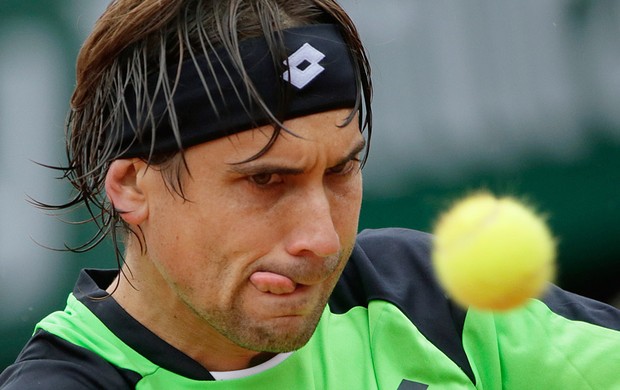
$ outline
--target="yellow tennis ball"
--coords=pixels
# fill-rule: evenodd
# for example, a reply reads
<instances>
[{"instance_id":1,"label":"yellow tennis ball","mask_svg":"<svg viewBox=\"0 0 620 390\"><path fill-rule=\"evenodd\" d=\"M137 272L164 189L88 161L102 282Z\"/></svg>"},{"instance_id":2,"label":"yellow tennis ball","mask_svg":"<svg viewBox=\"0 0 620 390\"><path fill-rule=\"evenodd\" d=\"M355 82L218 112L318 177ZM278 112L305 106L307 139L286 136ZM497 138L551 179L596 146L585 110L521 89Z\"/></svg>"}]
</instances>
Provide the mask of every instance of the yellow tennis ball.
<instances>
[{"instance_id":1,"label":"yellow tennis ball","mask_svg":"<svg viewBox=\"0 0 620 390\"><path fill-rule=\"evenodd\" d=\"M539 296L555 275L555 241L545 221L528 207L513 198L508 197L498 198L488 193L477 193L458 202L447 212L440 217L434 232L435 236L432 254L433 263L439 281L449 296L459 304L466 307L470 306L485 310L503 311L521 306L530 298Z\"/></svg>"}]
</instances>

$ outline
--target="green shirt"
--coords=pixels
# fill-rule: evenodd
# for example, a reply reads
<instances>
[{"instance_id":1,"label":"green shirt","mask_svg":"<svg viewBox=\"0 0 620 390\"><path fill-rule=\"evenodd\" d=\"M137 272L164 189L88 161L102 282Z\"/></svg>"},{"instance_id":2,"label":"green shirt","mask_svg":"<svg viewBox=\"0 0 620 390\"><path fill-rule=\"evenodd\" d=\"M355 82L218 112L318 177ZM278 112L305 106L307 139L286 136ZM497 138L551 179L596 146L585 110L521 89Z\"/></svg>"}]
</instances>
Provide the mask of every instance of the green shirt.
<instances>
[{"instance_id":1,"label":"green shirt","mask_svg":"<svg viewBox=\"0 0 620 390\"><path fill-rule=\"evenodd\" d=\"M217 381L188 357L166 344L136 322L111 299L92 300L103 293L102 287L114 277L114 272L87 271L83 274L64 311L53 313L40 322L25 357L7 370L0 379L13 378L14 383L27 374L49 380L50 388L88 388L85 383L108 388L166 389L484 389L620 389L620 312L612 307L571 294L552 285L546 297L530 301L524 308L504 313L493 313L459 309L448 300L435 282L428 260L429 236L404 229L385 229L360 233L355 250L311 340L302 348L274 367L244 378ZM68 375L66 365L58 364L58 360L75 361L71 351L47 358L37 344L62 346L87 353L88 364L73 366L74 372ZM70 386L76 375L83 375L81 387Z\"/></svg>"}]
</instances>

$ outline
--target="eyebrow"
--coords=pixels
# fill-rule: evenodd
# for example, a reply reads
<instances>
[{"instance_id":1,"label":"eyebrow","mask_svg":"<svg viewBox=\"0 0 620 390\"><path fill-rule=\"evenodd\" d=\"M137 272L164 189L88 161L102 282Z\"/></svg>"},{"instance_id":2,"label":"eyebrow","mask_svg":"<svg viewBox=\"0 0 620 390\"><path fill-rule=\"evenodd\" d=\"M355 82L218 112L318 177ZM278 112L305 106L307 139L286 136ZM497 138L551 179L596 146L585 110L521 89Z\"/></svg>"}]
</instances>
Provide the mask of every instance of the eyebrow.
<instances>
[{"instance_id":1,"label":"eyebrow","mask_svg":"<svg viewBox=\"0 0 620 390\"><path fill-rule=\"evenodd\" d=\"M230 166L230 171L239 174L247 176L258 174L271 174L294 175L298 175L304 173L304 168L286 167L279 164L263 163L254 161L246 164L235 164ZM350 152L344 157L337 161L333 166L337 166L348 162L356 158L356 157L366 146L366 141L363 137L359 142L357 142Z\"/></svg>"}]
</instances>

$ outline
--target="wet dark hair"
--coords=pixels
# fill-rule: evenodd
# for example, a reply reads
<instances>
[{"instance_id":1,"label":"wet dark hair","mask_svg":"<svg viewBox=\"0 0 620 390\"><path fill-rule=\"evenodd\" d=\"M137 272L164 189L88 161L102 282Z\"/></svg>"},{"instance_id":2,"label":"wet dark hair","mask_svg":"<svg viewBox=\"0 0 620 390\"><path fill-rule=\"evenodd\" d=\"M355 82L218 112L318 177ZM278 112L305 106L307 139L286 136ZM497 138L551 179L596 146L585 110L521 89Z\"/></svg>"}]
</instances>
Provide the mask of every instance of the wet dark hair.
<instances>
[{"instance_id":1,"label":"wet dark hair","mask_svg":"<svg viewBox=\"0 0 620 390\"><path fill-rule=\"evenodd\" d=\"M147 84L156 80L172 96L176 79L165 70L215 47L223 48L232 57L236 73L245 74L237 43L247 38L264 37L271 52L274 63L281 63L283 50L278 31L293 27L314 24L328 23L337 25L350 51L356 73L357 97L355 106L343 126L358 116L361 131L366 131L368 149L372 126L371 104L372 89L368 59L354 24L342 8L333 0L118 0L111 3L95 25L94 29L83 45L77 60L77 83L73 94L66 128L68 165L60 168L76 190L75 196L66 203L58 205L38 203L40 207L57 211L84 206L90 216L85 222L95 222L98 230L91 239L68 250L83 252L93 248L109 235L114 241L120 266L121 255L116 234L120 227L125 233L127 226L106 197L104 185L109 164L122 156L122 150L117 147L109 129L118 128L126 117L126 89L131 87L134 95L149 100ZM151 153L143 158L155 168L161 171L170 189L183 197L182 175L186 170L183 153L181 149L172 153ZM277 114L269 111L249 79L245 83L246 91L268 116L275 130L272 137L254 158L264 154L273 144L284 128ZM168 106L174 132L179 130L174 120L174 105L168 96Z\"/></svg>"}]
</instances>

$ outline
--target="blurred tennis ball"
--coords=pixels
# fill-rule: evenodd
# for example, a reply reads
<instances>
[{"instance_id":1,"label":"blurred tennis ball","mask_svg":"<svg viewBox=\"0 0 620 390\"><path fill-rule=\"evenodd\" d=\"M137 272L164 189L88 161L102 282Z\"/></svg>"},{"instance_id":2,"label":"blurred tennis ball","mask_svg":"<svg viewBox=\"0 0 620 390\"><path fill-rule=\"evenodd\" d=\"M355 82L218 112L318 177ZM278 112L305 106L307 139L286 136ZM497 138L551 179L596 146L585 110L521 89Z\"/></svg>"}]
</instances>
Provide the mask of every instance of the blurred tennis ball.
<instances>
[{"instance_id":1,"label":"blurred tennis ball","mask_svg":"<svg viewBox=\"0 0 620 390\"><path fill-rule=\"evenodd\" d=\"M536 214L532 209L512 197L498 198L487 192L480 192L467 197L459 201L448 211L440 217L434 231L435 237L432 254L433 263L439 281L450 297L459 304L466 307L470 306L485 310L504 311L522 306L529 298L536 297L543 293L546 286L555 276L555 266L556 244L551 232L542 217Z\"/></svg>"}]
</instances>

